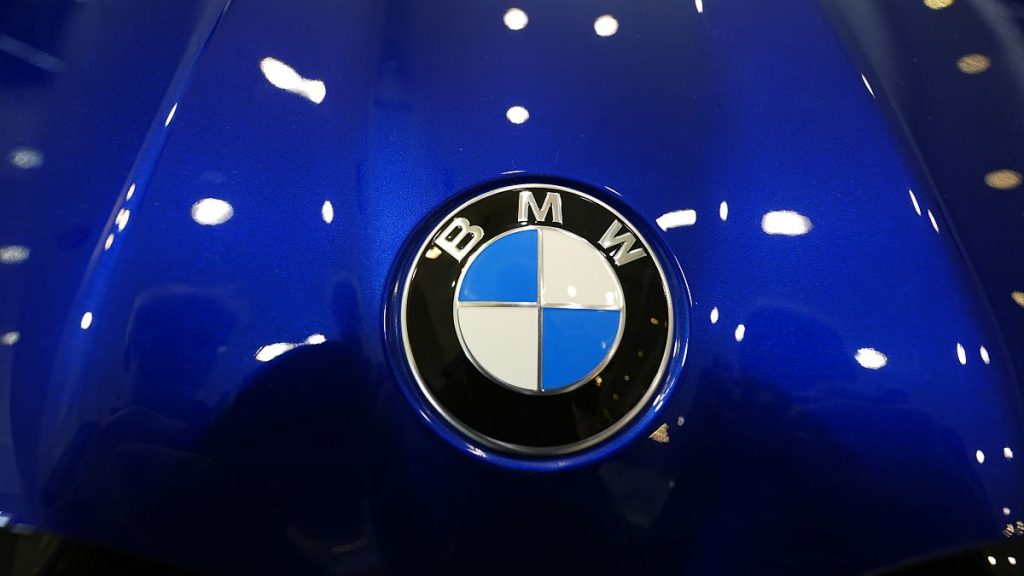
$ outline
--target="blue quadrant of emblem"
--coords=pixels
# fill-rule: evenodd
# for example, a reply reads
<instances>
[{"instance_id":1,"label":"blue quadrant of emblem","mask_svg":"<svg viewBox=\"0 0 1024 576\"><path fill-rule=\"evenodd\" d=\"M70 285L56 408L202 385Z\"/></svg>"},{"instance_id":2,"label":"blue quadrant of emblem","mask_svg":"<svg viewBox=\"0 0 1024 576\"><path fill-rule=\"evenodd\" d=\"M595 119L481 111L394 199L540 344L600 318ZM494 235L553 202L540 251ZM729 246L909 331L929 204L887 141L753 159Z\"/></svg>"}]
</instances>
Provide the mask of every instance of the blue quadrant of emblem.
<instances>
[{"instance_id":1,"label":"blue quadrant of emblem","mask_svg":"<svg viewBox=\"0 0 1024 576\"><path fill-rule=\"evenodd\" d=\"M570 386L586 376L604 360L616 340L620 319L620 312L615 310L574 309L544 308L542 312L542 347L541 388L548 391Z\"/></svg>"},{"instance_id":2,"label":"blue quadrant of emblem","mask_svg":"<svg viewBox=\"0 0 1024 576\"><path fill-rule=\"evenodd\" d=\"M481 251L466 270L458 297L460 301L536 302L538 298L538 232L534 228L511 233L498 239Z\"/></svg>"}]
</instances>

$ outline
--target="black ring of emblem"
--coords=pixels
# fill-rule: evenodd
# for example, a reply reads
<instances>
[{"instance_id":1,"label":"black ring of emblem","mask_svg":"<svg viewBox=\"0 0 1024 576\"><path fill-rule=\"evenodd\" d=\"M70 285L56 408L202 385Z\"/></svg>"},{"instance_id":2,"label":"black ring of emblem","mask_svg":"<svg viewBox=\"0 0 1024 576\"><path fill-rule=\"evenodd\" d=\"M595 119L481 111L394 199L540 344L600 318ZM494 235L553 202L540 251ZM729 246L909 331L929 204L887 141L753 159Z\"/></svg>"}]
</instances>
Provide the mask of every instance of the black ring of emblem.
<instances>
[{"instance_id":1,"label":"black ring of emblem","mask_svg":"<svg viewBox=\"0 0 1024 576\"><path fill-rule=\"evenodd\" d=\"M673 311L664 270L648 243L622 215L592 196L569 188L548 184L527 184L500 188L475 197L443 217L422 244L409 271L400 307L405 354L421 389L433 406L460 431L483 444L513 453L541 456L565 454L587 448L609 437L642 411L663 378L674 338ZM584 238L608 258L621 284L627 313L620 343L611 360L592 380L567 393L554 395L530 395L508 389L482 373L465 353L459 341L452 315L455 286L463 267L487 240L510 230L531 225L558 227ZM461 217L484 230L486 236L460 261L443 252L431 251L437 236L452 219ZM531 213L527 222L518 221L519 192L531 190L539 205L548 191L561 195L563 223L536 222ZM612 257L622 245L605 249L597 242L615 221L622 223L617 235L632 233L636 239L633 250L643 248L647 255L617 267Z\"/></svg>"}]
</instances>

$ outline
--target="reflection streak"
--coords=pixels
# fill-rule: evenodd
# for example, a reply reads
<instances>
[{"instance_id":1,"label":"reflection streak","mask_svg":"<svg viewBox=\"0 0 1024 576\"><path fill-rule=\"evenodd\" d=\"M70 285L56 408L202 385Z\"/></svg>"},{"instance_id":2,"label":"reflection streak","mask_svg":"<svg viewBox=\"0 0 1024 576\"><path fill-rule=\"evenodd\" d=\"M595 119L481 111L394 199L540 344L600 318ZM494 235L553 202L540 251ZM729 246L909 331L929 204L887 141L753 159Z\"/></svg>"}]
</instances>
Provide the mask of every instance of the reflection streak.
<instances>
[{"instance_id":1,"label":"reflection streak","mask_svg":"<svg viewBox=\"0 0 1024 576\"><path fill-rule=\"evenodd\" d=\"M272 57L266 57L260 61L260 69L270 84L285 91L299 95L316 104L320 104L326 96L326 87L324 81L317 79L308 79L303 77L290 66Z\"/></svg>"}]
</instances>

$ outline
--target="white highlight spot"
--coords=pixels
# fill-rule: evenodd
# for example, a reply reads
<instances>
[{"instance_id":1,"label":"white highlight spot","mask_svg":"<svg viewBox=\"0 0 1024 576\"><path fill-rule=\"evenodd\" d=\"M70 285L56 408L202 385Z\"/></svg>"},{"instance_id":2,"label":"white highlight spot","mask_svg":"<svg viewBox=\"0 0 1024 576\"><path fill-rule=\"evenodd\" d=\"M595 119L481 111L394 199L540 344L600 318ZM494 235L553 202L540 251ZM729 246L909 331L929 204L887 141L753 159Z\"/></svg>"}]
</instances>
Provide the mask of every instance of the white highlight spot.
<instances>
[{"instance_id":1,"label":"white highlight spot","mask_svg":"<svg viewBox=\"0 0 1024 576\"><path fill-rule=\"evenodd\" d=\"M511 8L504 14L503 21L506 27L514 31L518 31L524 29L527 25L529 20L526 12L518 8Z\"/></svg>"},{"instance_id":2,"label":"white highlight spot","mask_svg":"<svg viewBox=\"0 0 1024 576\"><path fill-rule=\"evenodd\" d=\"M575 298L577 294L577 290L575 286L570 284L567 288L567 293L570 298Z\"/></svg>"},{"instance_id":3,"label":"white highlight spot","mask_svg":"<svg viewBox=\"0 0 1024 576\"><path fill-rule=\"evenodd\" d=\"M439 257L442 253L441 249L436 246L432 246L431 248L426 251L425 256L428 259L435 259Z\"/></svg>"},{"instance_id":4,"label":"white highlight spot","mask_svg":"<svg viewBox=\"0 0 1024 576\"><path fill-rule=\"evenodd\" d=\"M794 211L772 211L767 213L762 217L761 226L764 232L771 235L778 235L795 236L807 234L813 227L810 219Z\"/></svg>"},{"instance_id":5,"label":"white highlight spot","mask_svg":"<svg viewBox=\"0 0 1024 576\"><path fill-rule=\"evenodd\" d=\"M117 225L118 231L123 231L127 224L130 217L130 211L126 209L122 209L119 213L115 220Z\"/></svg>"},{"instance_id":6,"label":"white highlight spot","mask_svg":"<svg viewBox=\"0 0 1024 576\"><path fill-rule=\"evenodd\" d=\"M719 216L722 221L727 221L728 216L729 212L729 208L726 201L721 201L719 211Z\"/></svg>"},{"instance_id":7,"label":"white highlight spot","mask_svg":"<svg viewBox=\"0 0 1024 576\"><path fill-rule=\"evenodd\" d=\"M191 209L191 215L194 221L202 225L210 226L223 224L233 217L233 207L227 202L223 200L212 198L205 198L194 203Z\"/></svg>"},{"instance_id":8,"label":"white highlight spot","mask_svg":"<svg viewBox=\"0 0 1024 576\"><path fill-rule=\"evenodd\" d=\"M703 1L701 0L695 0L695 6L698 13L703 13Z\"/></svg>"},{"instance_id":9,"label":"white highlight spot","mask_svg":"<svg viewBox=\"0 0 1024 576\"><path fill-rule=\"evenodd\" d=\"M594 25L594 29L598 36L605 37L615 35L619 27L617 19L610 15L602 15L595 20Z\"/></svg>"},{"instance_id":10,"label":"white highlight spot","mask_svg":"<svg viewBox=\"0 0 1024 576\"><path fill-rule=\"evenodd\" d=\"M169 126L176 112L176 110L178 105L176 102L172 107L165 121L165 127Z\"/></svg>"},{"instance_id":11,"label":"white highlight spot","mask_svg":"<svg viewBox=\"0 0 1024 576\"><path fill-rule=\"evenodd\" d=\"M985 346L980 346L979 350L979 354L984 364L990 364L990 357L988 352Z\"/></svg>"},{"instance_id":12,"label":"white highlight spot","mask_svg":"<svg viewBox=\"0 0 1024 576\"><path fill-rule=\"evenodd\" d=\"M719 319L719 311L717 307L715 307L711 310L710 315L710 321L712 325L717 324L717 323Z\"/></svg>"},{"instance_id":13,"label":"white highlight spot","mask_svg":"<svg viewBox=\"0 0 1024 576\"><path fill-rule=\"evenodd\" d=\"M83 330L87 330L92 325L93 319L93 315L90 311L83 314L80 323L80 328Z\"/></svg>"},{"instance_id":14,"label":"white highlight spot","mask_svg":"<svg viewBox=\"0 0 1024 576\"><path fill-rule=\"evenodd\" d=\"M512 123L517 125L525 123L530 117L528 110L525 107L517 105L509 108L506 113L507 119Z\"/></svg>"},{"instance_id":15,"label":"white highlight spot","mask_svg":"<svg viewBox=\"0 0 1024 576\"><path fill-rule=\"evenodd\" d=\"M1010 565L1016 565L1017 563L1016 558L1011 556L1006 558L1008 559L1007 560Z\"/></svg>"},{"instance_id":16,"label":"white highlight spot","mask_svg":"<svg viewBox=\"0 0 1024 576\"><path fill-rule=\"evenodd\" d=\"M310 345L318 345L326 342L326 337L322 334L317 333L309 336L305 341L295 343L285 342L275 343L263 346L258 349L255 355L255 359L260 362L267 362L291 350L301 346Z\"/></svg>"},{"instance_id":17,"label":"white highlight spot","mask_svg":"<svg viewBox=\"0 0 1024 576\"><path fill-rule=\"evenodd\" d=\"M20 339L20 332L16 331L11 331L0 335L0 345L8 346L12 346L16 344Z\"/></svg>"},{"instance_id":18,"label":"white highlight spot","mask_svg":"<svg viewBox=\"0 0 1024 576\"><path fill-rule=\"evenodd\" d=\"M983 451L981 450L977 450L975 455L976 459L979 464L983 464L985 460L985 455Z\"/></svg>"},{"instance_id":19,"label":"white highlight spot","mask_svg":"<svg viewBox=\"0 0 1024 576\"><path fill-rule=\"evenodd\" d=\"M1009 459L1007 460L1012 460L1014 456L1013 450L1009 447L1008 446L1003 448L1003 452L1004 458Z\"/></svg>"},{"instance_id":20,"label":"white highlight spot","mask_svg":"<svg viewBox=\"0 0 1024 576\"><path fill-rule=\"evenodd\" d=\"M686 210L679 210L666 213L656 219L656 222L661 229L667 231L668 229L694 225L697 219L697 214L695 210L690 209Z\"/></svg>"},{"instance_id":21,"label":"white highlight spot","mask_svg":"<svg viewBox=\"0 0 1024 576\"><path fill-rule=\"evenodd\" d=\"M680 427L684 425L685 421L684 417L680 416L679 415L676 422L678 427L679 426Z\"/></svg>"},{"instance_id":22,"label":"white highlight spot","mask_svg":"<svg viewBox=\"0 0 1024 576\"><path fill-rule=\"evenodd\" d=\"M921 210L918 202L912 190L908 189L909 194L912 204L917 215L920 216L921 214Z\"/></svg>"},{"instance_id":23,"label":"white highlight spot","mask_svg":"<svg viewBox=\"0 0 1024 576\"><path fill-rule=\"evenodd\" d=\"M966 365L967 360L966 356L966 352L962 344L957 343L956 347L956 351L958 360L961 365Z\"/></svg>"},{"instance_id":24,"label":"white highlight spot","mask_svg":"<svg viewBox=\"0 0 1024 576\"><path fill-rule=\"evenodd\" d=\"M328 199L322 204L321 215L324 222L329 224L333 222L334 216L334 210L333 205Z\"/></svg>"},{"instance_id":25,"label":"white highlight spot","mask_svg":"<svg viewBox=\"0 0 1024 576\"><path fill-rule=\"evenodd\" d=\"M25 262L30 256L31 251L29 247L22 245L8 245L6 246L0 246L0 264L13 265Z\"/></svg>"},{"instance_id":26,"label":"white highlight spot","mask_svg":"<svg viewBox=\"0 0 1024 576\"><path fill-rule=\"evenodd\" d=\"M110 249L113 243L114 239L114 234L112 233L110 234L109 234L105 241L104 245L104 249L105 251Z\"/></svg>"},{"instance_id":27,"label":"white highlight spot","mask_svg":"<svg viewBox=\"0 0 1024 576\"><path fill-rule=\"evenodd\" d=\"M254 359L260 362L267 362L294 348L297 345L290 343L275 343L269 345L263 346L258 349Z\"/></svg>"},{"instance_id":28,"label":"white highlight spot","mask_svg":"<svg viewBox=\"0 0 1024 576\"><path fill-rule=\"evenodd\" d=\"M930 210L929 211L928 209L927 214L932 226L936 233L940 232L939 231L938 225L936 220L934 216Z\"/></svg>"},{"instance_id":29,"label":"white highlight spot","mask_svg":"<svg viewBox=\"0 0 1024 576\"><path fill-rule=\"evenodd\" d=\"M855 356L855 360L864 368L873 370L877 370L883 367L887 364L887 356L884 354L872 348L862 348L857 350Z\"/></svg>"},{"instance_id":30,"label":"white highlight spot","mask_svg":"<svg viewBox=\"0 0 1024 576\"><path fill-rule=\"evenodd\" d=\"M260 61L260 68L266 78L272 85L285 91L299 95L316 104L320 104L324 99L326 95L325 83L321 80L304 78L290 66L272 57L266 57Z\"/></svg>"},{"instance_id":31,"label":"white highlight spot","mask_svg":"<svg viewBox=\"0 0 1024 576\"><path fill-rule=\"evenodd\" d=\"M1003 515L1006 516L1010 516L1011 512L1011 509L1007 507L1003 507L1002 510Z\"/></svg>"},{"instance_id":32,"label":"white highlight spot","mask_svg":"<svg viewBox=\"0 0 1024 576\"><path fill-rule=\"evenodd\" d=\"M873 99L874 97L875 99L875 95L872 88L864 74L861 74L862 80L865 86L869 92Z\"/></svg>"},{"instance_id":33,"label":"white highlight spot","mask_svg":"<svg viewBox=\"0 0 1024 576\"><path fill-rule=\"evenodd\" d=\"M126 200L130 200L133 196L136 189L136 184L132 183L129 188L126 194Z\"/></svg>"},{"instance_id":34,"label":"white highlight spot","mask_svg":"<svg viewBox=\"0 0 1024 576\"><path fill-rule=\"evenodd\" d=\"M990 565L995 565L998 563L997 562L996 558L992 556L988 556L987 559Z\"/></svg>"},{"instance_id":35,"label":"white highlight spot","mask_svg":"<svg viewBox=\"0 0 1024 576\"><path fill-rule=\"evenodd\" d=\"M745 336L745 324L740 324L736 327L734 335L737 342L741 342Z\"/></svg>"},{"instance_id":36,"label":"white highlight spot","mask_svg":"<svg viewBox=\"0 0 1024 576\"><path fill-rule=\"evenodd\" d=\"M28 147L18 147L11 152L8 157L9 162L14 166L23 170L29 170L37 168L44 163L44 157L41 151Z\"/></svg>"}]
</instances>

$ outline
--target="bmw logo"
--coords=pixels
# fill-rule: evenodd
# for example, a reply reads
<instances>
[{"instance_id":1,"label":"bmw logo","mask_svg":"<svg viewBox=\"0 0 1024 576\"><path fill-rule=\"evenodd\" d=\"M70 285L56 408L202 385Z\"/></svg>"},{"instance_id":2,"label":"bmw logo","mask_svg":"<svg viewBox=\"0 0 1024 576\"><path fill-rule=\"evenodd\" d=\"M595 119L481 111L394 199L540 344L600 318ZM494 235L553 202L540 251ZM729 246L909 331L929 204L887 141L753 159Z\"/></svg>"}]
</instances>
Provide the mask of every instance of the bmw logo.
<instances>
[{"instance_id":1,"label":"bmw logo","mask_svg":"<svg viewBox=\"0 0 1024 576\"><path fill-rule=\"evenodd\" d=\"M403 351L422 394L445 419L465 435L492 448L523 455L563 455L581 450L608 438L648 407L661 383L674 346L674 309L664 268L648 242L626 218L594 196L567 187L549 184L506 186L480 194L439 219L418 250L405 277L400 304Z\"/></svg>"}]
</instances>

